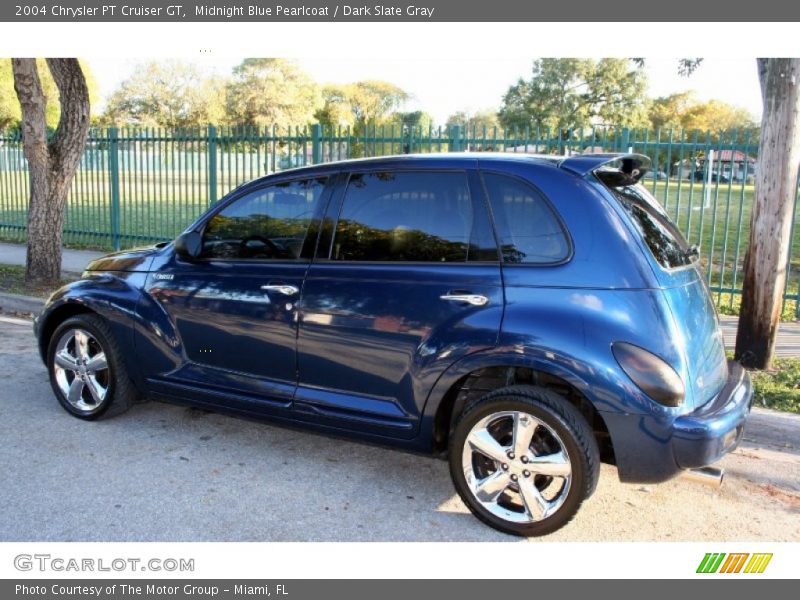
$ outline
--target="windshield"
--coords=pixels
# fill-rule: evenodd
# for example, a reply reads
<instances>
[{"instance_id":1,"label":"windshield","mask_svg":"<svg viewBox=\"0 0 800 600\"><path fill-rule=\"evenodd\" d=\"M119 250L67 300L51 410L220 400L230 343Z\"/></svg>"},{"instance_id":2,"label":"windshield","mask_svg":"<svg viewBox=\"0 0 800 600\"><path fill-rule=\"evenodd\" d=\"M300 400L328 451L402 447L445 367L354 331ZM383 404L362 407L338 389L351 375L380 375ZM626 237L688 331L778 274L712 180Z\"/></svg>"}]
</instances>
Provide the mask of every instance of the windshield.
<instances>
[{"instance_id":1,"label":"windshield","mask_svg":"<svg viewBox=\"0 0 800 600\"><path fill-rule=\"evenodd\" d=\"M656 199L642 186L637 184L616 186L605 184L631 217L634 224L657 262L666 269L676 268L692 264L695 254L691 252L688 243ZM598 178L605 183L603 173L598 173Z\"/></svg>"}]
</instances>

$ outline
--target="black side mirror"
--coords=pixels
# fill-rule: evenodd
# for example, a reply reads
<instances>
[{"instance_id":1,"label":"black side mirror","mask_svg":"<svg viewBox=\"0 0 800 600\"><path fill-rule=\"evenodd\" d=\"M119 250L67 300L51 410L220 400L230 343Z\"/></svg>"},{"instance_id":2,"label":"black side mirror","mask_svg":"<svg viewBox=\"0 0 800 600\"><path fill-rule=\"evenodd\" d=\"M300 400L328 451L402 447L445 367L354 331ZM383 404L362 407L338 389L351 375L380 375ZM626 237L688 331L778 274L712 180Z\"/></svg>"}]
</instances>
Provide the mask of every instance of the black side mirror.
<instances>
[{"instance_id":1,"label":"black side mirror","mask_svg":"<svg viewBox=\"0 0 800 600\"><path fill-rule=\"evenodd\" d=\"M202 248L202 233L195 231L190 231L182 234L175 240L174 246L176 254L182 259L191 261L195 259L200 255Z\"/></svg>"}]
</instances>

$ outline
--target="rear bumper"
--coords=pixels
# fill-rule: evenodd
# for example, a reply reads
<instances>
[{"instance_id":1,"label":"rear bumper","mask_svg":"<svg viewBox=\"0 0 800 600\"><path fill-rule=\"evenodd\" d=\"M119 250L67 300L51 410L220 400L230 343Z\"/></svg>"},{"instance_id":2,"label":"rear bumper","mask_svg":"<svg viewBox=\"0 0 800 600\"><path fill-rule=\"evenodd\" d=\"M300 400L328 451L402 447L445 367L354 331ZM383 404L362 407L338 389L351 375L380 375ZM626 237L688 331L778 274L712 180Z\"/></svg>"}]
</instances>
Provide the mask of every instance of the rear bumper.
<instances>
[{"instance_id":1,"label":"rear bumper","mask_svg":"<svg viewBox=\"0 0 800 600\"><path fill-rule=\"evenodd\" d=\"M622 481L633 483L656 483L665 481L688 469L710 465L735 448L742 436L745 422L752 405L753 389L747 372L737 363L730 361L728 365L728 378L724 387L714 399L693 412L677 417L668 417L659 413L645 414L601 413L610 432L619 476Z\"/></svg>"},{"instance_id":2,"label":"rear bumper","mask_svg":"<svg viewBox=\"0 0 800 600\"><path fill-rule=\"evenodd\" d=\"M742 436L745 421L751 409L753 401L753 390L749 376L744 368L736 362L729 361L729 376L725 386L715 399L694 412L677 418L673 423L672 448L676 464L680 469L697 468L714 463L737 446Z\"/></svg>"}]
</instances>

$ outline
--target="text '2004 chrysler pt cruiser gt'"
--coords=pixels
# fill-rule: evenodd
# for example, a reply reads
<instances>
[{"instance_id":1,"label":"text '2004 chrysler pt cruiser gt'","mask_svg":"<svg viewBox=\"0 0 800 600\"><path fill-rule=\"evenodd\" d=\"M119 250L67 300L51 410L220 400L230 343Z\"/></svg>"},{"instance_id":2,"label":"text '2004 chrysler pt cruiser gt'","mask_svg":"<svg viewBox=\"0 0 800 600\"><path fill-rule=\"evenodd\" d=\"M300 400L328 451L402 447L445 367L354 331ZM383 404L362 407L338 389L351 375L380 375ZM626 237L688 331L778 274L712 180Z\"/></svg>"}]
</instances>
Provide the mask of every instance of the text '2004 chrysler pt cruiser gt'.
<instances>
[{"instance_id":1,"label":"text '2004 chrysler pt cruiser gt'","mask_svg":"<svg viewBox=\"0 0 800 600\"><path fill-rule=\"evenodd\" d=\"M596 487L601 459L615 464L622 482L659 482L715 462L737 445L753 400L747 372L726 358L716 312L696 264L696 255L656 200L637 182L651 164L645 156L631 154L558 157L452 154L355 160L290 170L242 185L211 208L172 243L114 254L90 263L82 279L58 290L34 324L56 397L69 413L87 420L119 413L141 397L190 403L220 411L304 425L319 430L447 457L455 487L470 510L489 526L517 535L543 535L566 524Z\"/></svg>"}]
</instances>

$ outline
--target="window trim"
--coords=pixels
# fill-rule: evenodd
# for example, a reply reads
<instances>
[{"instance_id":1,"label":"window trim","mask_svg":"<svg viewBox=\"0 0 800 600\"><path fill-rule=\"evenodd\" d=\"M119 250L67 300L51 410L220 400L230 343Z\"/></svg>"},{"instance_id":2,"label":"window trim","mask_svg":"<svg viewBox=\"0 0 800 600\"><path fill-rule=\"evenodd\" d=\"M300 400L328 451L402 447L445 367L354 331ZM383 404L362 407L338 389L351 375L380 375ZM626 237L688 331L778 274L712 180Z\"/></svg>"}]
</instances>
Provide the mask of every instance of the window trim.
<instances>
[{"instance_id":1,"label":"window trim","mask_svg":"<svg viewBox=\"0 0 800 600\"><path fill-rule=\"evenodd\" d=\"M235 202L251 194L273 186L317 179L324 179L323 188L319 198L319 203L312 216L301 250L301 255L297 259L275 258L259 258L255 259L199 257L193 260L192 264L203 263L201 264L220 263L229 264L233 263L246 265L257 264L268 264L307 265L311 263L320 237L322 220L326 213L336 178L336 173L325 172L316 176L312 175L288 177L277 176L275 180L264 180L252 186L246 185L234 189L227 198L222 199L193 226L187 230L197 232L204 236L208 223L220 213ZM304 256L307 244L309 244L309 235L314 237L311 256Z\"/></svg>"},{"instance_id":2,"label":"window trim","mask_svg":"<svg viewBox=\"0 0 800 600\"><path fill-rule=\"evenodd\" d=\"M355 169L342 172L343 178L336 185L337 190L336 199L331 201L322 221L328 220L331 224L330 238L326 256L317 256L312 260L316 263L349 265L416 266L458 267L471 266L500 266L499 249L497 245L497 238L494 232L490 207L483 202L485 212L490 220L490 224L498 254L498 260L451 262L425 261L348 260L335 260L331 258L336 237L336 231L344 205L347 190L351 180L354 176L386 172L399 173L456 173L464 175L465 185L472 209L476 210L476 204L479 200L474 197L469 175L471 170L476 171L475 167L469 168L430 168L418 167L388 168L382 167Z\"/></svg>"},{"instance_id":3,"label":"window trim","mask_svg":"<svg viewBox=\"0 0 800 600\"><path fill-rule=\"evenodd\" d=\"M575 253L574 241L564 219L556 209L555 205L541 189L527 178L517 174L490 168L477 168L494 230L500 263L503 267L522 268L537 268L542 267L546 268L563 266L571 262ZM567 244L567 252L565 258L557 261L528 263L516 263L504 261L501 241L492 203L492 199L489 193L484 174L493 174L516 180L535 191L542 199L560 228Z\"/></svg>"}]
</instances>

